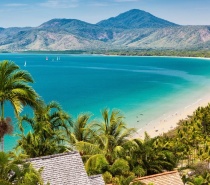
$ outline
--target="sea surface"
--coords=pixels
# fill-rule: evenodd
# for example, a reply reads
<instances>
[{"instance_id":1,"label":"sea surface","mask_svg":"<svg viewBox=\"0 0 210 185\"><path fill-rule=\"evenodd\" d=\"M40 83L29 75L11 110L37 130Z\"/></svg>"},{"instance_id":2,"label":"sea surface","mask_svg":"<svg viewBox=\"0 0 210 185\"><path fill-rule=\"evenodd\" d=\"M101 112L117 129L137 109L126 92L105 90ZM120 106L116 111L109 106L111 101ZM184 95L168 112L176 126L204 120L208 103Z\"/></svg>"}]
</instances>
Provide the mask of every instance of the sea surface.
<instances>
[{"instance_id":1,"label":"sea surface","mask_svg":"<svg viewBox=\"0 0 210 185\"><path fill-rule=\"evenodd\" d=\"M194 58L162 57L138 57L116 56L88 55L66 55L26 54L0 54L0 60L10 60L15 62L21 69L26 70L31 73L35 82L32 86L47 103L54 100L60 103L64 110L71 114L74 119L80 113L89 112L93 114L92 118L101 119L100 111L106 108L121 110L129 127L133 127L140 128L150 121L170 110L175 111L180 107L186 106L191 103L196 101L204 95L210 92L210 60ZM17 138L15 135L5 137L5 148L8 150L15 146ZM12 108L7 103L6 116L15 117ZM23 111L27 114L28 107ZM15 118L12 124L16 125ZM15 134L19 130L16 127Z\"/></svg>"}]
</instances>

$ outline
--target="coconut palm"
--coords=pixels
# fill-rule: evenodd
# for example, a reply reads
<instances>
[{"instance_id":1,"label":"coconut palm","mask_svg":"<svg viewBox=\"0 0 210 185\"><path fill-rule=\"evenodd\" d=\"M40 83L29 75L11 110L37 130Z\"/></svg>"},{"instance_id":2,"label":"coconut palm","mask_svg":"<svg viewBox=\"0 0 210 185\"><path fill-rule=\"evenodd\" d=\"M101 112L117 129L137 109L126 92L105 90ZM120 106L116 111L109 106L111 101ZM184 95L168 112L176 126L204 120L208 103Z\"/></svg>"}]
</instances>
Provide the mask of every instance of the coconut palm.
<instances>
[{"instance_id":1,"label":"coconut palm","mask_svg":"<svg viewBox=\"0 0 210 185\"><path fill-rule=\"evenodd\" d=\"M165 148L165 147L161 141L159 141L159 138L150 138L146 133L145 136L146 136L144 140L136 139L131 140L125 144L124 148L125 150L124 155L125 153L125 158L129 163L131 169L135 174L135 175L139 177L145 175L149 175L162 172L164 170L171 170L175 167L176 163L175 157L174 156L172 152Z\"/></svg>"},{"instance_id":2,"label":"coconut palm","mask_svg":"<svg viewBox=\"0 0 210 185\"><path fill-rule=\"evenodd\" d=\"M106 156L107 160L111 163L113 163L114 158L117 157L117 153L119 153L122 149L123 144L126 143L135 131L135 129L133 128L127 128L127 127L124 121L124 117L119 110L112 110L111 114L109 116L109 109L105 109L101 112L102 114L102 118L103 118L102 122L101 122L94 124L94 128L95 127L97 131L96 130L97 135L95 136L100 147L101 148L106 151Z\"/></svg>"},{"instance_id":3,"label":"coconut palm","mask_svg":"<svg viewBox=\"0 0 210 185\"><path fill-rule=\"evenodd\" d=\"M65 141L68 135L70 135L69 128L72 124L71 118L68 114L63 111L58 103L53 101L47 105L41 104L40 108L34 112L34 117L30 119L27 115L20 117L19 122L19 127L21 131L20 138L18 141L17 149L21 149L26 154L32 157L37 157L41 156L54 154L63 152L67 150L67 148L64 141ZM24 132L24 126L23 128L24 123L28 123L31 127L31 131L26 134Z\"/></svg>"},{"instance_id":4,"label":"coconut palm","mask_svg":"<svg viewBox=\"0 0 210 185\"><path fill-rule=\"evenodd\" d=\"M35 114L34 118L35 122L41 122L45 124L45 125L49 125L52 130L59 130L64 129L68 135L69 133L69 126L73 126L72 121L70 115L63 111L59 103L53 101L48 104L47 105L42 102L40 105L39 109L38 109L34 112Z\"/></svg>"},{"instance_id":5,"label":"coconut palm","mask_svg":"<svg viewBox=\"0 0 210 185\"><path fill-rule=\"evenodd\" d=\"M40 184L38 185L43 185L43 182L41 178L41 170L37 171L33 168L31 164L29 163L24 162L20 157L21 156L16 156L12 155L2 152L0 152L0 184L3 185L27 185L25 184L35 185Z\"/></svg>"},{"instance_id":6,"label":"coconut palm","mask_svg":"<svg viewBox=\"0 0 210 185\"><path fill-rule=\"evenodd\" d=\"M108 165L113 165L118 157L120 157L123 150L123 144L126 143L131 135L135 130L134 128L129 129L123 121L124 117L118 110L113 110L109 116L109 111L110 110L106 109L102 111L102 121L97 122L93 124L91 128L92 130L91 132L93 139L88 142L81 141L76 143L76 147L80 152L82 156L85 163L85 166L89 174L104 173L107 169Z\"/></svg>"},{"instance_id":7,"label":"coconut palm","mask_svg":"<svg viewBox=\"0 0 210 185\"><path fill-rule=\"evenodd\" d=\"M40 134L35 134L35 133L30 131L30 132L25 135L23 133L19 135L21 137L19 141L18 139L18 143L16 148L18 151L18 149L22 151L25 155L26 153L30 158L42 156L55 154L60 153L67 151L67 147L65 147L62 141L66 140L65 139L65 138L62 134L62 132L54 131L56 132L49 132L46 130L48 137L42 136L40 132Z\"/></svg>"},{"instance_id":8,"label":"coconut palm","mask_svg":"<svg viewBox=\"0 0 210 185\"><path fill-rule=\"evenodd\" d=\"M80 141L88 142L92 139L93 139L92 135L94 131L91 129L92 123L93 122L89 122L91 115L92 114L86 113L83 113L79 114L72 127L70 139L70 143L74 145L76 143Z\"/></svg>"},{"instance_id":9,"label":"coconut palm","mask_svg":"<svg viewBox=\"0 0 210 185\"><path fill-rule=\"evenodd\" d=\"M18 65L17 65L13 62L5 60L5 61L0 62L0 120L1 118L0 125L0 130L2 130L3 125L5 126L4 110L4 106L7 101L10 102L13 107L16 116L20 116L19 115L23 109L24 108L22 107L27 105L33 107L33 108L37 107L37 100L39 97L32 87L27 84L29 83L33 83L33 80L30 74L26 71L21 70ZM8 133L4 131L1 133L5 133L1 136L2 147L2 151L4 148L3 142L4 134Z\"/></svg>"}]
</instances>

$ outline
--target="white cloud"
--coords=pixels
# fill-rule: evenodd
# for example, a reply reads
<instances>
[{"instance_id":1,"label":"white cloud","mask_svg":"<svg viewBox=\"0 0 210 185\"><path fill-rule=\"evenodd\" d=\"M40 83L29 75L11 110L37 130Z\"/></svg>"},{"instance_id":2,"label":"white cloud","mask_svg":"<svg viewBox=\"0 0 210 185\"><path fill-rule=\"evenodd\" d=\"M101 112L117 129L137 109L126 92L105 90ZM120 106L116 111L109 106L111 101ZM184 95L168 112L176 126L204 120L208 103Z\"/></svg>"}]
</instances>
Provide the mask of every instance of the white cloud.
<instances>
[{"instance_id":1,"label":"white cloud","mask_svg":"<svg viewBox=\"0 0 210 185\"><path fill-rule=\"evenodd\" d=\"M47 7L50 8L70 8L77 7L78 5L78 0L47 0L46 2L38 4L41 6Z\"/></svg>"}]
</instances>

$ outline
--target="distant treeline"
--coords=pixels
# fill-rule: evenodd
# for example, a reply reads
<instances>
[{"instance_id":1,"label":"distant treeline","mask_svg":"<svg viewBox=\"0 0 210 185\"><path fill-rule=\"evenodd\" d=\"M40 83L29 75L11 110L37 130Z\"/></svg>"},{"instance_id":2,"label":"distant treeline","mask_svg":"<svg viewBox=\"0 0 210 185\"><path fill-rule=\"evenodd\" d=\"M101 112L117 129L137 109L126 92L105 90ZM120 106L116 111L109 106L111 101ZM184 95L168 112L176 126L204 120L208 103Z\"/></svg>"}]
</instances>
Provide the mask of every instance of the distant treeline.
<instances>
[{"instance_id":1,"label":"distant treeline","mask_svg":"<svg viewBox=\"0 0 210 185\"><path fill-rule=\"evenodd\" d=\"M207 58L210 57L210 51L208 50L199 50L195 51L183 50L126 50L128 51L124 50L120 51L116 50L117 51L108 51L99 53L99 54L112 55L132 56L172 56L189 57L203 57ZM95 52L91 52L94 54L95 54Z\"/></svg>"},{"instance_id":2,"label":"distant treeline","mask_svg":"<svg viewBox=\"0 0 210 185\"><path fill-rule=\"evenodd\" d=\"M34 51L28 50L30 51L23 51L18 53L28 53L43 54L80 54L87 53L87 51L81 50L70 50L58 51L60 50L56 51Z\"/></svg>"},{"instance_id":3,"label":"distant treeline","mask_svg":"<svg viewBox=\"0 0 210 185\"><path fill-rule=\"evenodd\" d=\"M149 50L151 49L145 50L135 50L137 49L131 50L123 50L118 49L114 50L73 50L55 51L23 51L19 53L28 53L47 54L97 54L110 55L129 56L171 56L190 57L199 57L210 58L210 50ZM6 53L7 51L2 52L0 51L2 53Z\"/></svg>"}]
</instances>

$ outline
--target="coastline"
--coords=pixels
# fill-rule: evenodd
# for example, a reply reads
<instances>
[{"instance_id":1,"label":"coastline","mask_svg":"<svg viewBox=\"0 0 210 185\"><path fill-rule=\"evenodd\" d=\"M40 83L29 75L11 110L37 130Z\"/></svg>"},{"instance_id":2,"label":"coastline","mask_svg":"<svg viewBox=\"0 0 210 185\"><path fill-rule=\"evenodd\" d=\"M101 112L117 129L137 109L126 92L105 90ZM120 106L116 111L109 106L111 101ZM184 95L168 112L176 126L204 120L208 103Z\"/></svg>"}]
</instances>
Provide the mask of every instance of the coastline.
<instances>
[{"instance_id":1,"label":"coastline","mask_svg":"<svg viewBox=\"0 0 210 185\"><path fill-rule=\"evenodd\" d=\"M184 120L189 117L188 116L192 115L195 110L199 107L204 107L208 105L209 102L210 104L210 95L208 94L206 94L195 100L189 104L184 106L185 107L179 107L178 109L174 110L169 110L167 111L163 114L158 117L157 117L146 123L140 128L138 128L136 133L134 134L132 138L137 138L144 139L144 133L146 132L148 133L150 137L154 137L164 134L162 133L166 133L171 130L175 128L180 120Z\"/></svg>"},{"instance_id":2,"label":"coastline","mask_svg":"<svg viewBox=\"0 0 210 185\"><path fill-rule=\"evenodd\" d=\"M82 53L74 52L70 52L54 51L20 51L14 52L6 51L4 52L0 52L0 54L29 54L29 55L31 54L46 55L46 54L51 55L84 55L82 56L88 55L99 56L116 57L114 56L123 57L151 57L174 58L182 58L197 59L210 60L210 57L188 56L176 55L132 55L114 54L99 53L95 53L81 52Z\"/></svg>"},{"instance_id":3,"label":"coastline","mask_svg":"<svg viewBox=\"0 0 210 185\"><path fill-rule=\"evenodd\" d=\"M105 101L100 104L96 100L97 109L93 108L94 104L87 103L85 98L82 97L81 101L86 105L91 105L93 110L87 110L97 114L96 116L100 117L99 110L104 107L117 108L121 110L126 113L126 118L129 117L127 124L128 127L134 127L138 129L138 134L134 134L133 138L134 137L139 137L143 138L144 134L144 131L146 131L153 137L174 128L180 119L183 119L192 113L198 106L194 108L194 104L200 104L201 103L199 99L205 99L202 94L210 92L210 86L207 90L207 87L210 82L209 75L208 75L206 80L198 78L195 79L196 84L195 89L189 89L192 87L185 84L177 83L177 89L172 93L177 95L177 93L181 94L177 96L170 96L169 98L165 96L163 92L167 91L167 87L164 91L160 91L160 96L162 92L162 94L162 96L152 97L149 93L144 103L144 98L141 97L141 93L137 91L132 91L133 94L127 100L125 97L129 96L129 92L124 94L121 96L115 95L114 99L115 101L113 106L111 100L107 100L102 96ZM65 93L67 95L62 105L71 115L74 108L69 109L69 104L73 107L72 102L68 103L67 98L69 98L69 94ZM191 106L187 106L193 104L193 110L185 115L176 115L177 112L181 112L185 107L188 111ZM17 57L17 61L23 66L24 62L27 58L26 54L22 57ZM42 86L40 86L40 91L43 97L48 97L49 92L44 90ZM59 99L58 93L54 93L49 90L52 94L53 100L54 98L58 101L62 103ZM180 100L184 100L187 97L189 101L185 105L176 101ZM9 143L12 147L14 142L14 137L5 141ZM161 58L165 56L134 56L132 57L143 57L147 58L152 57L157 57ZM195 98L190 97L192 93L194 94L199 92L199 96ZM34 70L34 75L39 74L36 76L40 77L40 71ZM43 81L43 78L38 78L35 80L39 83ZM38 68L44 64L40 59L40 63L38 63ZM130 105L128 100L132 98L133 103ZM45 68L41 67L40 69L43 70L43 74L45 75ZM207 63L210 69L210 62L200 62L203 63ZM61 64L49 63L50 66L55 64L57 66ZM185 98L184 99L182 95L182 91L184 91ZM76 115L81 112L77 111L74 114ZM179 91L179 85L183 87ZM126 58L130 58L131 56L125 56ZM37 69L35 68L31 66L31 70L32 69ZM205 74L209 74L209 69L206 73ZM148 101L149 106L145 105ZM103 59L107 60L109 56ZM173 58L166 56L164 58ZM76 97L79 96L75 92ZM93 100L95 100L95 96L93 96ZM101 104L105 102L105 106ZM128 115L132 112L132 116ZM16 56L11 55L16 59ZM94 55L87 55L88 56L96 56ZM145 120L146 117L150 119ZM192 58L198 58L196 57L189 57ZM184 58L183 56L178 58ZM36 62L39 62L38 58ZM137 87L135 84L135 90ZM34 61L33 65L36 64ZM80 55L86 57L85 55ZM207 58L202 58L205 60ZM113 64L110 62L111 66ZM63 93L62 99L64 97ZM88 111L82 110L84 112ZM176 117L178 119L173 119ZM28 64L27 67L30 67ZM45 62L45 56L44 59Z\"/></svg>"},{"instance_id":4,"label":"coastline","mask_svg":"<svg viewBox=\"0 0 210 185\"><path fill-rule=\"evenodd\" d=\"M102 51L102 52L91 53L91 52L84 50L85 51L81 50L63 51L47 51L43 50L37 51L30 50L28 51L15 51L17 52L10 51L6 51L0 52L0 54L40 54L47 55L45 54L54 55L59 55L57 54L64 55L68 54L67 55L71 54L75 55L91 55L108 56L117 56L134 57L164 57L181 58L186 58L203 59L210 60L210 56L198 56L182 55L181 52L177 51L178 53L179 54L180 52L180 55L175 54L176 55L166 55L168 54L163 55L159 55L156 53L151 55L150 53L147 55L129 54L128 55L125 50L125 52L126 54L118 54L112 53L110 54ZM195 52L200 52L203 50L198 50L194 52L197 53ZM168 51L166 50L162 50L167 53ZM157 50L153 50L154 52ZM206 51L205 52L206 54Z\"/></svg>"}]
</instances>

